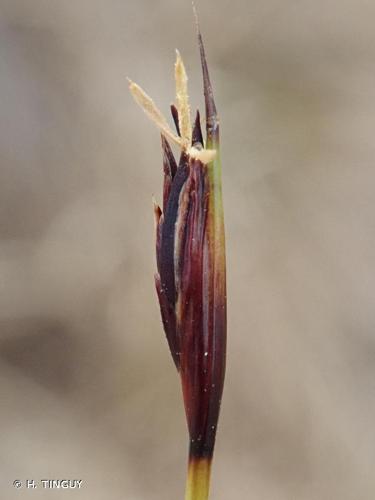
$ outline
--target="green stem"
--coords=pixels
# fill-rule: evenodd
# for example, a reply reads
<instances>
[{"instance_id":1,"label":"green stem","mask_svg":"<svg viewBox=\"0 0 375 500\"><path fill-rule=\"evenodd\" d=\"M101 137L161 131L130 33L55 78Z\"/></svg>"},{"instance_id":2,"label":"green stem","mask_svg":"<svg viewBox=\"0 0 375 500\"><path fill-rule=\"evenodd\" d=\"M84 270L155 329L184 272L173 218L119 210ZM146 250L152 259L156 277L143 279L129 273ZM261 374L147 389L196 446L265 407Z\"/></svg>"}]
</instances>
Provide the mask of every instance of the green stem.
<instances>
[{"instance_id":1,"label":"green stem","mask_svg":"<svg viewBox=\"0 0 375 500\"><path fill-rule=\"evenodd\" d=\"M194 458L189 461L187 480L186 485L185 500L208 500L210 478L211 460L207 458Z\"/></svg>"}]
</instances>

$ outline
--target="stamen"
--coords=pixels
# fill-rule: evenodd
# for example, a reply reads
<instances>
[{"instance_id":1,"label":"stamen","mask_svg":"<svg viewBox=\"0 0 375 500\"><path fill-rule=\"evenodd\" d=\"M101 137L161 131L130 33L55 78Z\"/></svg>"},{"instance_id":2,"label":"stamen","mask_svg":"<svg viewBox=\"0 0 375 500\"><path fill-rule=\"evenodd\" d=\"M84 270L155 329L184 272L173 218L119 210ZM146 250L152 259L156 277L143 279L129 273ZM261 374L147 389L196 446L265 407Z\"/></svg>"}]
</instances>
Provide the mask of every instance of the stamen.
<instances>
[{"instance_id":1,"label":"stamen","mask_svg":"<svg viewBox=\"0 0 375 500\"><path fill-rule=\"evenodd\" d=\"M186 148L190 147L192 138L192 128L191 124L189 100L187 86L187 76L184 64L178 50L176 50L175 76L176 90L176 99L179 121L179 127L182 139Z\"/></svg>"},{"instance_id":2,"label":"stamen","mask_svg":"<svg viewBox=\"0 0 375 500\"><path fill-rule=\"evenodd\" d=\"M173 132L169 126L164 116L156 106L152 99L148 96L140 86L128 79L129 83L129 89L134 98L137 103L143 110L146 114L156 125L160 129L161 133L172 141L180 147L183 148L184 146L184 141Z\"/></svg>"},{"instance_id":3,"label":"stamen","mask_svg":"<svg viewBox=\"0 0 375 500\"><path fill-rule=\"evenodd\" d=\"M188 151L188 155L191 157L200 161L204 164L207 164L211 162L215 159L216 155L216 150L212 149L198 149L195 147L191 147Z\"/></svg>"}]
</instances>

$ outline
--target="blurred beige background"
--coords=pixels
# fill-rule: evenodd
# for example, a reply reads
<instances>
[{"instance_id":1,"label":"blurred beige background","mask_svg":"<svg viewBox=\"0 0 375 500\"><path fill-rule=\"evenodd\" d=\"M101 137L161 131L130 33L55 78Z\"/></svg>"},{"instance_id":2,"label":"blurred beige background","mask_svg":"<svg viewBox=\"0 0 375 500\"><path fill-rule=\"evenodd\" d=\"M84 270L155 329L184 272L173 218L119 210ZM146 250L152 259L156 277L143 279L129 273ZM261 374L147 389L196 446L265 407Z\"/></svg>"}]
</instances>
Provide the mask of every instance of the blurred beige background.
<instances>
[{"instance_id":1,"label":"blurred beige background","mask_svg":"<svg viewBox=\"0 0 375 500\"><path fill-rule=\"evenodd\" d=\"M158 133L132 101L127 90L126 75L143 85L165 112L173 96L174 48L179 47L189 70L192 104L202 106L198 55L190 1L0 0L0 382L1 408L0 497L9 500L22 498L100 500L182 500L188 444L179 383L162 332L153 284L154 267L152 193L161 198L161 157ZM229 334L228 369L213 473L212 500L373 500L375 496L375 311L375 195L375 2L362 0L318 1L203 0L197 2L221 119L228 257ZM13 490L13 479L78 478L84 482L81 491Z\"/></svg>"}]
</instances>

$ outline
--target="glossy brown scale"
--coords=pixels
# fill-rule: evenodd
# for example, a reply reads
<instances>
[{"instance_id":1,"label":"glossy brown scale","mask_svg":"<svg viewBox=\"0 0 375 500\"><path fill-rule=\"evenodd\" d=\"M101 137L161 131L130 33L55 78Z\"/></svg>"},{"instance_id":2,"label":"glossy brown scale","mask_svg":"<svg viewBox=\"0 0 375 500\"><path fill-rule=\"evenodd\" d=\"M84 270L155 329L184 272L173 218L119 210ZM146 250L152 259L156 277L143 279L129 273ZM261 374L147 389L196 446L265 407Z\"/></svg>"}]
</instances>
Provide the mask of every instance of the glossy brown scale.
<instances>
[{"instance_id":1,"label":"glossy brown scale","mask_svg":"<svg viewBox=\"0 0 375 500\"><path fill-rule=\"evenodd\" d=\"M214 342L220 326L216 320L215 331L213 325L215 319L212 310L210 287L211 283L208 267L210 258L209 254L207 218L209 187L207 176L207 167L197 160L190 160L190 177L191 181L189 211L186 224L186 234L181 272L182 280L180 293L182 301L180 320L177 325L181 342L181 374L185 406L190 436L190 458L208 458L212 456L215 440L217 423L220 407L220 400L223 386L225 365L225 346Z\"/></svg>"},{"instance_id":2,"label":"glossy brown scale","mask_svg":"<svg viewBox=\"0 0 375 500\"><path fill-rule=\"evenodd\" d=\"M195 121L192 133L192 145L202 148L204 143L203 138L200 121L200 115L199 110L197 110L196 115Z\"/></svg>"},{"instance_id":3,"label":"glossy brown scale","mask_svg":"<svg viewBox=\"0 0 375 500\"><path fill-rule=\"evenodd\" d=\"M166 202L166 206L161 229L160 242L160 246L157 250L157 261L159 264L159 276L156 277L156 286L161 312L163 324L170 350L176 366L178 370L180 364L179 360L180 345L176 330L176 320L175 313L176 293L174 267L174 257L175 225L178 212L179 196L182 188L188 177L189 172L186 157L183 157L174 177L172 183L169 196Z\"/></svg>"},{"instance_id":4,"label":"glossy brown scale","mask_svg":"<svg viewBox=\"0 0 375 500\"><path fill-rule=\"evenodd\" d=\"M183 154L175 176L173 180L165 211L161 236L160 259L160 275L162 288L167 297L169 303L174 307L176 302L175 274L174 269L175 225L178 213L180 193L188 177L189 173L188 158Z\"/></svg>"},{"instance_id":5,"label":"glossy brown scale","mask_svg":"<svg viewBox=\"0 0 375 500\"><path fill-rule=\"evenodd\" d=\"M163 325L167 340L170 351L177 370L179 370L180 364L180 346L176 334L176 325L175 310L168 302L166 295L163 290L161 284L160 276L157 273L155 276L155 284L159 302L162 320Z\"/></svg>"},{"instance_id":6,"label":"glossy brown scale","mask_svg":"<svg viewBox=\"0 0 375 500\"><path fill-rule=\"evenodd\" d=\"M164 216L159 215L159 223L157 229L157 267L159 274L155 279L155 283L160 305L163 324L170 350L177 368L179 369L180 343L180 335L176 330L176 317L175 308L177 295L175 279L175 244L176 222L180 207L180 195L185 185L191 171L188 155L182 153L178 169L168 141L162 136L164 181L163 196L163 204ZM193 133L193 143L202 144L203 140L201 131L199 111L197 113ZM179 134L178 121L178 111L172 104L171 108L177 131Z\"/></svg>"},{"instance_id":7,"label":"glossy brown scale","mask_svg":"<svg viewBox=\"0 0 375 500\"><path fill-rule=\"evenodd\" d=\"M171 111L172 117L175 125L178 136L182 135L180 133L178 114L178 111L175 105L173 104L172 103L170 107Z\"/></svg>"},{"instance_id":8,"label":"glossy brown scale","mask_svg":"<svg viewBox=\"0 0 375 500\"><path fill-rule=\"evenodd\" d=\"M163 197L163 211L165 211L169 197L172 184L174 178L177 170L177 165L172 151L168 142L163 135L161 137L163 153L163 168L164 174Z\"/></svg>"}]
</instances>

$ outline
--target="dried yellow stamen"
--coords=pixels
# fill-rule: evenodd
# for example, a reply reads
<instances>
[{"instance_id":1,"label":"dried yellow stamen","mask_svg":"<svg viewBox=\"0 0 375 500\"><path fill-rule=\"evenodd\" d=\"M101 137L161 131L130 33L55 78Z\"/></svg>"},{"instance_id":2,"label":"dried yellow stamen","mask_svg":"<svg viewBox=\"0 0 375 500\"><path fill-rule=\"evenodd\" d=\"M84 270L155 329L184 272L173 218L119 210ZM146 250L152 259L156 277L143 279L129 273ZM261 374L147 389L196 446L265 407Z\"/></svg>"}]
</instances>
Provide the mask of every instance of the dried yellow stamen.
<instances>
[{"instance_id":1,"label":"dried yellow stamen","mask_svg":"<svg viewBox=\"0 0 375 500\"><path fill-rule=\"evenodd\" d=\"M129 83L129 89L135 100L139 106L143 109L146 114L159 128L163 135L164 135L175 143L182 148L184 147L184 141L179 137L172 131L163 115L156 106L153 101L143 90L140 86L128 79Z\"/></svg>"},{"instance_id":2,"label":"dried yellow stamen","mask_svg":"<svg viewBox=\"0 0 375 500\"><path fill-rule=\"evenodd\" d=\"M216 156L216 150L212 149L198 149L194 147L191 147L188 151L189 156L195 159L200 160L203 164L207 164L214 160Z\"/></svg>"},{"instance_id":3,"label":"dried yellow stamen","mask_svg":"<svg viewBox=\"0 0 375 500\"><path fill-rule=\"evenodd\" d=\"M180 133L185 147L186 148L190 147L192 138L192 131L190 115L190 110L187 83L188 80L184 64L178 50L176 50L175 76L176 92L176 103L178 112Z\"/></svg>"},{"instance_id":4,"label":"dried yellow stamen","mask_svg":"<svg viewBox=\"0 0 375 500\"><path fill-rule=\"evenodd\" d=\"M216 150L200 149L191 146L192 136L192 128L191 124L189 100L187 88L187 74L181 57L178 51L176 51L175 75L176 87L176 98L179 121L180 137L174 133L168 124L166 119L149 96L144 91L140 86L128 79L129 83L129 89L135 100L151 120L160 130L162 134L188 153L191 157L201 161L203 164L207 164L214 160L216 156Z\"/></svg>"}]
</instances>

